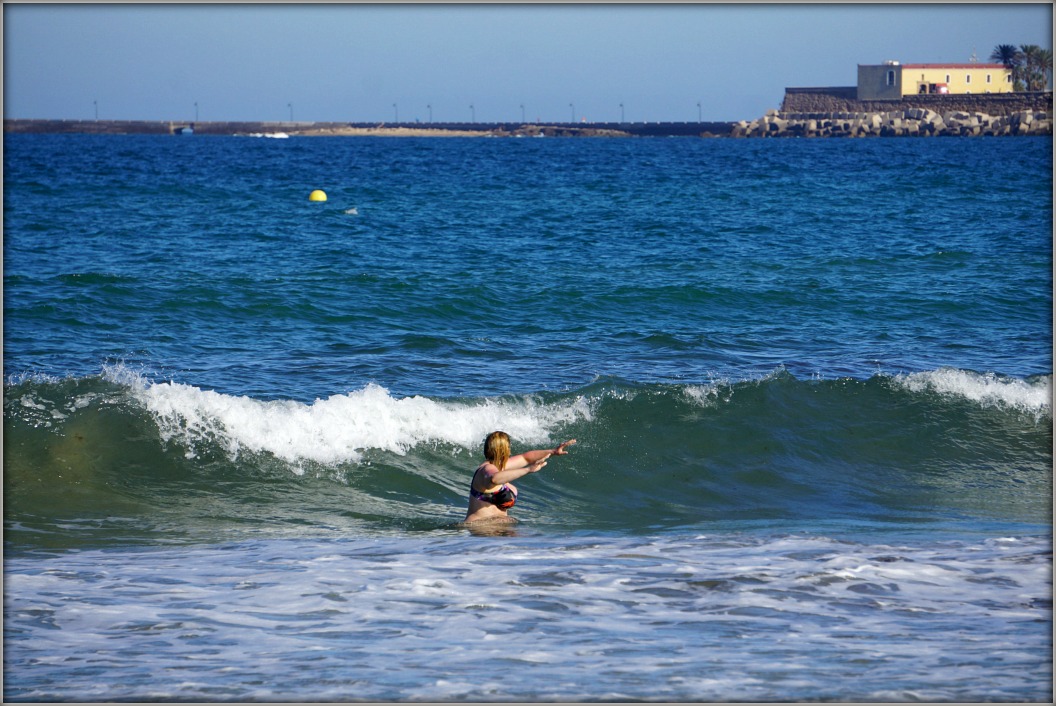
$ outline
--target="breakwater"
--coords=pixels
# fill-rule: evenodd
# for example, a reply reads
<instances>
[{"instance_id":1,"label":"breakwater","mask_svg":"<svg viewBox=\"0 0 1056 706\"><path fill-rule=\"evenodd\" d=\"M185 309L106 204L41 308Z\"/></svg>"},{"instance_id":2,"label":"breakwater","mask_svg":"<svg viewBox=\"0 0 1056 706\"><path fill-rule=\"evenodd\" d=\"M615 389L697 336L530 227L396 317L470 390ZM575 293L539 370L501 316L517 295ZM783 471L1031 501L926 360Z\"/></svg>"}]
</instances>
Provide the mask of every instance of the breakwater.
<instances>
[{"instance_id":1,"label":"breakwater","mask_svg":"<svg viewBox=\"0 0 1056 706\"><path fill-rule=\"evenodd\" d=\"M731 130L732 137L915 137L938 136L1009 136L1052 135L1052 112L1037 112L1030 110L995 116L984 113L952 110L941 113L923 108L911 108L906 110L888 110L880 112L850 112L806 113L770 111L763 117L753 121L739 121Z\"/></svg>"}]
</instances>

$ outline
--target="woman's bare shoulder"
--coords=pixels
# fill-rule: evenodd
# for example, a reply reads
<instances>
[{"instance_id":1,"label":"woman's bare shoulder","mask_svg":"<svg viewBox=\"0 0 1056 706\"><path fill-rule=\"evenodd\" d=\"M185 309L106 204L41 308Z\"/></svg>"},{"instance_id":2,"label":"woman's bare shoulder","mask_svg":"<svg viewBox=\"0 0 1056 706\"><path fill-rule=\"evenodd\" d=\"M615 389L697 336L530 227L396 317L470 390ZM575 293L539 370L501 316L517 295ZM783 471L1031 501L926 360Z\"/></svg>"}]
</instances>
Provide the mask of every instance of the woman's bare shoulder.
<instances>
[{"instance_id":1,"label":"woman's bare shoulder","mask_svg":"<svg viewBox=\"0 0 1056 706\"><path fill-rule=\"evenodd\" d=\"M486 461L478 466L474 473L474 478L479 474L483 474L486 478L490 478L499 472L499 469L492 463Z\"/></svg>"}]
</instances>

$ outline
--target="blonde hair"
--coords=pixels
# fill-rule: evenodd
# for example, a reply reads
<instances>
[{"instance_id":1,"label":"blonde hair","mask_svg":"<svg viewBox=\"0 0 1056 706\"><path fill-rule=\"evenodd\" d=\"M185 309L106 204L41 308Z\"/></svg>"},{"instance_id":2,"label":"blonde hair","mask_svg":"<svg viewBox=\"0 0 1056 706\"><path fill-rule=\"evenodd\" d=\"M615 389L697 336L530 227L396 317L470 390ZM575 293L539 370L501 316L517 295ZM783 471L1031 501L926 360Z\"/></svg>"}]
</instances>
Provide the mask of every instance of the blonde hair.
<instances>
[{"instance_id":1,"label":"blonde hair","mask_svg":"<svg viewBox=\"0 0 1056 706\"><path fill-rule=\"evenodd\" d=\"M502 431L495 431L488 435L484 442L484 454L487 461L495 465L500 471L504 470L506 464L510 457L511 453L510 438L508 434Z\"/></svg>"}]
</instances>

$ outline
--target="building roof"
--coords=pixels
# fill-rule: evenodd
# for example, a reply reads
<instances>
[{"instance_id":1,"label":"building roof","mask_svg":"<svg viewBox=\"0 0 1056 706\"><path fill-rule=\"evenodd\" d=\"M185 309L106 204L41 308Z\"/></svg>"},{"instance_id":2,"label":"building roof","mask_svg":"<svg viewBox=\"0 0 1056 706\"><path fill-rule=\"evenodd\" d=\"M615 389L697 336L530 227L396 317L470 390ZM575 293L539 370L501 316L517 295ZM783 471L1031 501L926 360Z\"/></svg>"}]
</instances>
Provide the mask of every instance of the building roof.
<instances>
[{"instance_id":1,"label":"building roof","mask_svg":"<svg viewBox=\"0 0 1056 706\"><path fill-rule=\"evenodd\" d=\"M973 63L910 63L895 65L908 69L938 69L942 68L959 69L988 69L999 70L1008 68L1002 64L971 62Z\"/></svg>"}]
</instances>

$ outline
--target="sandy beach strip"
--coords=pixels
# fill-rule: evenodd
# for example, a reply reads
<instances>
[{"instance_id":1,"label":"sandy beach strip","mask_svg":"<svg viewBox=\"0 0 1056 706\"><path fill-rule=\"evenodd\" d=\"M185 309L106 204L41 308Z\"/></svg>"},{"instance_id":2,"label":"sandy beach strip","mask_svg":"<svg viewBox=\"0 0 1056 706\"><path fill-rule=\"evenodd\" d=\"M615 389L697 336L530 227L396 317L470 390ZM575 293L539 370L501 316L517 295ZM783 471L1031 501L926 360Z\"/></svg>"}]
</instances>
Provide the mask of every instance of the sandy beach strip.
<instances>
[{"instance_id":1,"label":"sandy beach strip","mask_svg":"<svg viewBox=\"0 0 1056 706\"><path fill-rule=\"evenodd\" d=\"M301 136L369 136L392 137L480 137L492 135L492 131L457 130L401 127L373 127L369 128L357 127L327 127L299 130L289 133Z\"/></svg>"}]
</instances>

